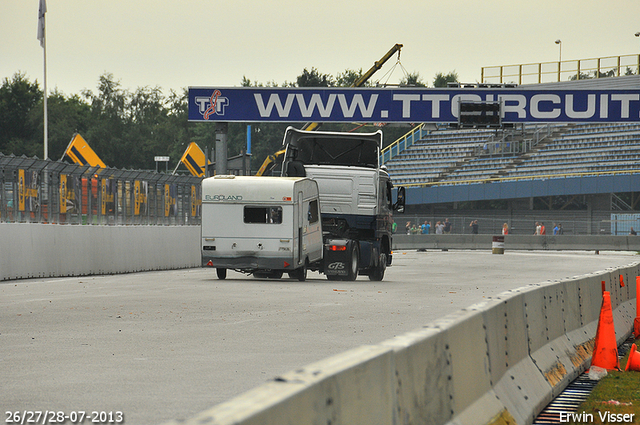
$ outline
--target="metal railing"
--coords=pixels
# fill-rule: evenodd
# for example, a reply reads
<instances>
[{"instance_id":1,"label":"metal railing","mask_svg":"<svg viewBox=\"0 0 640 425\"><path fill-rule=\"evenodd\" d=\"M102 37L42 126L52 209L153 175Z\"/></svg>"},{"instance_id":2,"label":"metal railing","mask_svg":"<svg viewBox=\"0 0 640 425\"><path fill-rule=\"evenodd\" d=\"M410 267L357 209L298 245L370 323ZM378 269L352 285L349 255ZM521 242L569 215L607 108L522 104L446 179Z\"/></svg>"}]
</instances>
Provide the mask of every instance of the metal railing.
<instances>
[{"instance_id":1,"label":"metal railing","mask_svg":"<svg viewBox=\"0 0 640 425\"><path fill-rule=\"evenodd\" d=\"M640 55L621 55L596 58L547 62L482 67L480 81L485 84L498 83L536 84L551 82L620 76L640 73Z\"/></svg>"},{"instance_id":2,"label":"metal railing","mask_svg":"<svg viewBox=\"0 0 640 425\"><path fill-rule=\"evenodd\" d=\"M481 142L474 151L475 156L512 155L520 154L529 152L543 140L551 135L551 124L542 124L544 125L522 126L521 130L504 131L498 135L492 134L483 145Z\"/></svg>"},{"instance_id":3,"label":"metal railing","mask_svg":"<svg viewBox=\"0 0 640 425\"><path fill-rule=\"evenodd\" d=\"M460 185L497 182L516 181L541 180L556 179L591 176L608 176L619 175L640 174L640 168L634 169L610 171L576 172L570 173L553 173L531 174L520 176L514 176L494 177L459 180L443 180L432 182L403 183L400 185L407 187L426 187L437 186Z\"/></svg>"},{"instance_id":4,"label":"metal railing","mask_svg":"<svg viewBox=\"0 0 640 425\"><path fill-rule=\"evenodd\" d=\"M199 225L201 216L201 179L190 176L158 173L147 171L81 166L60 161L44 160L33 158L0 155L0 222L22 222L68 224L125 225Z\"/></svg>"},{"instance_id":5,"label":"metal railing","mask_svg":"<svg viewBox=\"0 0 640 425\"><path fill-rule=\"evenodd\" d=\"M381 151L380 164L381 166L390 160L422 138L425 131L426 131L428 135L428 131L424 130L425 124L423 123L413 128L404 135L386 147Z\"/></svg>"}]
</instances>

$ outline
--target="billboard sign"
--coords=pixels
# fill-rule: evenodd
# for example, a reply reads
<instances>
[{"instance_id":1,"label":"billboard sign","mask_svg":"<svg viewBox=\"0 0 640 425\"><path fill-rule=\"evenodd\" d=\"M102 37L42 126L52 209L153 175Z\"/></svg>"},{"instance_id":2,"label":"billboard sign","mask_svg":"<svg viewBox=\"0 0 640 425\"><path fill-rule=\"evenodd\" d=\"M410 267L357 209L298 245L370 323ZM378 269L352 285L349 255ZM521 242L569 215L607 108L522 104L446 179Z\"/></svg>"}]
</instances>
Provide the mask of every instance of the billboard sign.
<instances>
[{"instance_id":1,"label":"billboard sign","mask_svg":"<svg viewBox=\"0 0 640 425\"><path fill-rule=\"evenodd\" d=\"M466 88L444 89L412 88L272 88L254 87L204 88L190 87L189 92L189 121L196 122L216 121L221 122L381 122L416 123L423 122L458 123L460 103L471 102L501 102L501 121L505 123L640 122L640 90L558 90L541 90L517 88Z\"/></svg>"}]
</instances>

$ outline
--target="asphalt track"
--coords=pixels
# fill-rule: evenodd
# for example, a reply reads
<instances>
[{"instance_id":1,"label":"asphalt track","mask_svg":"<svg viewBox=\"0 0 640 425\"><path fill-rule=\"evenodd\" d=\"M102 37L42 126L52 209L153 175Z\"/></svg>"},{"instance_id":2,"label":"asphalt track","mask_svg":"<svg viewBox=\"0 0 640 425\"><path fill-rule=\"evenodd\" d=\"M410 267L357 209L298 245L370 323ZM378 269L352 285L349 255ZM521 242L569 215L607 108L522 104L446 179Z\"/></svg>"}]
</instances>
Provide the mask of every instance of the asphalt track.
<instances>
[{"instance_id":1,"label":"asphalt track","mask_svg":"<svg viewBox=\"0 0 640 425\"><path fill-rule=\"evenodd\" d=\"M213 269L191 269L118 275L8 281L0 282L0 406L4 424L10 411L122 412L128 425L154 424L189 417L290 370L361 345L376 343L418 328L431 321L509 289L558 280L640 261L636 253L520 251L496 255L489 251L404 251L394 253L394 262L383 282L372 282L362 276L356 282L330 282L317 273L310 273L307 281L256 279L232 272L225 281L218 280Z\"/></svg>"}]
</instances>

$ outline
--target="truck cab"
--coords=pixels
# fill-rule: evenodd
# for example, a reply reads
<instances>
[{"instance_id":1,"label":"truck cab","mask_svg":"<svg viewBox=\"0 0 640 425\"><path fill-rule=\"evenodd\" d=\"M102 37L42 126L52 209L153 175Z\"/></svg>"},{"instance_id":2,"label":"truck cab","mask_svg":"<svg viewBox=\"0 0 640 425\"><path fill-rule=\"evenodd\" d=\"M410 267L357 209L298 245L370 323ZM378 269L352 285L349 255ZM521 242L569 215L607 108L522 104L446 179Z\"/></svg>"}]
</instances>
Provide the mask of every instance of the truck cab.
<instances>
[{"instance_id":1,"label":"truck cab","mask_svg":"<svg viewBox=\"0 0 640 425\"><path fill-rule=\"evenodd\" d=\"M382 143L382 132L368 133L354 133L303 131L290 127L286 130L283 144L286 150L281 175L288 177L307 177L317 182L319 191L324 241L324 258L322 272L330 279L354 280L358 274L365 274L372 280L382 280L387 266L392 264L392 212L404 210L404 190L399 190L398 201L394 204L392 200L392 184L387 172L379 166L379 156Z\"/></svg>"}]
</instances>

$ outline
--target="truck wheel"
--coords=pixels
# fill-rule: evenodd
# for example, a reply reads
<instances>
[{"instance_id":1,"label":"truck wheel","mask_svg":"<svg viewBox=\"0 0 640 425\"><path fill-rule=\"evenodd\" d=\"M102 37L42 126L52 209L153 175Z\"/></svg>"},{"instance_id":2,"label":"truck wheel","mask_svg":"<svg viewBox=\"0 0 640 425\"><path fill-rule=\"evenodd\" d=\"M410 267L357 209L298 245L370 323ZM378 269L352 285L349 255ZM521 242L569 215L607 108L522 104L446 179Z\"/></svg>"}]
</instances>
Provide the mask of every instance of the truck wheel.
<instances>
[{"instance_id":1,"label":"truck wheel","mask_svg":"<svg viewBox=\"0 0 640 425\"><path fill-rule=\"evenodd\" d=\"M358 245L354 243L351 250L351 254L350 263L348 264L349 268L348 273L345 280L350 281L355 281L357 277L358 273L359 263L359 252Z\"/></svg>"},{"instance_id":2,"label":"truck wheel","mask_svg":"<svg viewBox=\"0 0 640 425\"><path fill-rule=\"evenodd\" d=\"M225 268L217 268L216 271L218 279L222 280L226 279L227 275L227 269Z\"/></svg>"},{"instance_id":3,"label":"truck wheel","mask_svg":"<svg viewBox=\"0 0 640 425\"><path fill-rule=\"evenodd\" d=\"M378 265L369 273L369 279L372 281L382 281L384 277L385 272L387 263L387 259L385 254L381 253L379 257Z\"/></svg>"}]
</instances>

